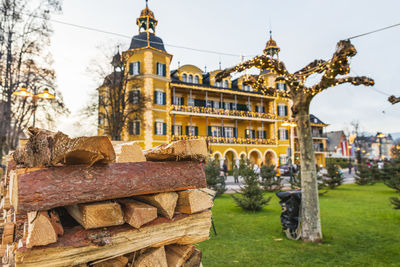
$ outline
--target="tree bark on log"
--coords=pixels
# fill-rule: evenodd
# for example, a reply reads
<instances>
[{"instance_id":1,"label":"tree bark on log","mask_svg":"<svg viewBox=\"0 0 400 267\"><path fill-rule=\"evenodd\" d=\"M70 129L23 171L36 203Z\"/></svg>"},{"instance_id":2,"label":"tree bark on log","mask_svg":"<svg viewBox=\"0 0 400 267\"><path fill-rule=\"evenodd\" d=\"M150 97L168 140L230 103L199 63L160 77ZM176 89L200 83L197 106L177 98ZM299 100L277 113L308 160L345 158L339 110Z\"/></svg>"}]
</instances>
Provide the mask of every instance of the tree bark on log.
<instances>
[{"instance_id":1,"label":"tree bark on log","mask_svg":"<svg viewBox=\"0 0 400 267\"><path fill-rule=\"evenodd\" d=\"M25 212L51 209L57 207L75 204L99 201L161 192L182 190L206 187L205 173L199 163L195 162L137 162L133 163L118 163L88 167L80 165L57 167L53 167L13 176L18 186L12 191L13 206L17 212Z\"/></svg>"},{"instance_id":2,"label":"tree bark on log","mask_svg":"<svg viewBox=\"0 0 400 267\"><path fill-rule=\"evenodd\" d=\"M318 194L317 175L316 170L315 159L309 112L309 104L299 103L294 102L294 108L296 111L295 116L295 120L297 124L297 131L299 140L300 150L301 176L302 199L301 212L301 222L302 220L301 237L304 242L322 242L322 236L320 216Z\"/></svg>"},{"instance_id":3,"label":"tree bark on log","mask_svg":"<svg viewBox=\"0 0 400 267\"><path fill-rule=\"evenodd\" d=\"M92 165L97 162L108 163L115 161L115 155L113 147L108 137L101 136L70 138L61 132L53 132L36 128L29 128L30 137L25 147L18 148L13 154L13 157L16 163L28 167L54 166L58 163L64 163L68 165L75 164L85 164Z\"/></svg>"},{"instance_id":4,"label":"tree bark on log","mask_svg":"<svg viewBox=\"0 0 400 267\"><path fill-rule=\"evenodd\" d=\"M187 236L203 241L208 239L209 231L211 224L211 211L206 211L201 213L190 215L179 214L171 220L160 217L139 229L135 229L126 224L119 226L110 227L106 229L96 229L83 231L83 227L77 226L71 229L66 229L64 236L60 237L58 242L50 245L28 249L25 247L18 248L15 254L17 266L37 266L46 267L69 266L115 256L118 255L123 255L164 242L175 239L180 240ZM182 241L177 244L189 244Z\"/></svg>"}]
</instances>

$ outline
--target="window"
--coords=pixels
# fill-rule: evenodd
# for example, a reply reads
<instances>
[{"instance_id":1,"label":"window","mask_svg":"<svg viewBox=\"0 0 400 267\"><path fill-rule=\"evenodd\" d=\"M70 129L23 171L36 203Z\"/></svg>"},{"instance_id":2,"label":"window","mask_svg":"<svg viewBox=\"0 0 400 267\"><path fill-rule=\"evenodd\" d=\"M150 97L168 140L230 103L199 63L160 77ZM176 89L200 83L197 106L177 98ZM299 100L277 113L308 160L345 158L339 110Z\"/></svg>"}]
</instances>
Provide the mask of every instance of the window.
<instances>
[{"instance_id":1,"label":"window","mask_svg":"<svg viewBox=\"0 0 400 267\"><path fill-rule=\"evenodd\" d=\"M166 74L166 64L158 63L157 61L157 75L162 76L164 76L165 78Z\"/></svg>"},{"instance_id":2,"label":"window","mask_svg":"<svg viewBox=\"0 0 400 267\"><path fill-rule=\"evenodd\" d=\"M166 135L166 124L162 122L155 122L155 134L158 135Z\"/></svg>"},{"instance_id":3,"label":"window","mask_svg":"<svg viewBox=\"0 0 400 267\"><path fill-rule=\"evenodd\" d=\"M176 105L183 105L183 97L181 97L175 96L173 100L173 104Z\"/></svg>"},{"instance_id":4,"label":"window","mask_svg":"<svg viewBox=\"0 0 400 267\"><path fill-rule=\"evenodd\" d=\"M288 135L288 130L286 129L279 129L279 140L288 140L289 136L288 138L289 133Z\"/></svg>"},{"instance_id":5,"label":"window","mask_svg":"<svg viewBox=\"0 0 400 267\"><path fill-rule=\"evenodd\" d=\"M140 135L140 121L129 121L128 126L129 134L132 135Z\"/></svg>"},{"instance_id":6,"label":"window","mask_svg":"<svg viewBox=\"0 0 400 267\"><path fill-rule=\"evenodd\" d=\"M217 126L211 126L211 136L216 137L220 137L222 136L221 131L221 127Z\"/></svg>"},{"instance_id":7,"label":"window","mask_svg":"<svg viewBox=\"0 0 400 267\"><path fill-rule=\"evenodd\" d=\"M260 105L257 105L256 108L256 112L260 113L264 113L265 111L265 107Z\"/></svg>"},{"instance_id":8,"label":"window","mask_svg":"<svg viewBox=\"0 0 400 267\"><path fill-rule=\"evenodd\" d=\"M252 89L250 85L243 85L243 90L247 91L251 91Z\"/></svg>"},{"instance_id":9,"label":"window","mask_svg":"<svg viewBox=\"0 0 400 267\"><path fill-rule=\"evenodd\" d=\"M136 89L129 92L129 103L132 104L139 104L140 94L140 90Z\"/></svg>"},{"instance_id":10,"label":"window","mask_svg":"<svg viewBox=\"0 0 400 267\"><path fill-rule=\"evenodd\" d=\"M224 83L223 87L225 88L228 88L229 87L229 83L228 80L224 80L224 81L223 85Z\"/></svg>"},{"instance_id":11,"label":"window","mask_svg":"<svg viewBox=\"0 0 400 267\"><path fill-rule=\"evenodd\" d=\"M288 110L287 106L283 104L279 104L278 107L278 116L288 116Z\"/></svg>"},{"instance_id":12,"label":"window","mask_svg":"<svg viewBox=\"0 0 400 267\"><path fill-rule=\"evenodd\" d=\"M154 91L154 103L158 105L165 105L166 103L166 93L159 91Z\"/></svg>"},{"instance_id":13,"label":"window","mask_svg":"<svg viewBox=\"0 0 400 267\"><path fill-rule=\"evenodd\" d=\"M140 73L140 63L138 60L137 62L133 62L129 64L129 74L132 75L139 75Z\"/></svg>"},{"instance_id":14,"label":"window","mask_svg":"<svg viewBox=\"0 0 400 267\"><path fill-rule=\"evenodd\" d=\"M222 82L215 82L215 86L218 87L222 87Z\"/></svg>"},{"instance_id":15,"label":"window","mask_svg":"<svg viewBox=\"0 0 400 267\"><path fill-rule=\"evenodd\" d=\"M211 100L207 100L206 103L206 107L207 107L211 108L212 106L212 101Z\"/></svg>"},{"instance_id":16,"label":"window","mask_svg":"<svg viewBox=\"0 0 400 267\"><path fill-rule=\"evenodd\" d=\"M197 136L197 127L195 126L186 126L188 127L187 130L187 134L190 136Z\"/></svg>"},{"instance_id":17,"label":"window","mask_svg":"<svg viewBox=\"0 0 400 267\"><path fill-rule=\"evenodd\" d=\"M278 82L277 84L276 82L276 88L279 90L286 90L286 84L282 82Z\"/></svg>"},{"instance_id":18,"label":"window","mask_svg":"<svg viewBox=\"0 0 400 267\"><path fill-rule=\"evenodd\" d=\"M252 111L252 108L251 104L247 104L246 106L247 106L248 111Z\"/></svg>"},{"instance_id":19,"label":"window","mask_svg":"<svg viewBox=\"0 0 400 267\"><path fill-rule=\"evenodd\" d=\"M104 123L104 115L103 114L99 114L98 119L98 125L103 125Z\"/></svg>"},{"instance_id":20,"label":"window","mask_svg":"<svg viewBox=\"0 0 400 267\"><path fill-rule=\"evenodd\" d=\"M182 125L174 125L173 129L172 130L172 134L180 136L182 135Z\"/></svg>"},{"instance_id":21,"label":"window","mask_svg":"<svg viewBox=\"0 0 400 267\"><path fill-rule=\"evenodd\" d=\"M214 108L219 109L220 104L219 106L220 103L217 101L213 101L214 107Z\"/></svg>"},{"instance_id":22,"label":"window","mask_svg":"<svg viewBox=\"0 0 400 267\"><path fill-rule=\"evenodd\" d=\"M230 110L230 107L231 103L227 102L224 103L224 107L226 110Z\"/></svg>"},{"instance_id":23,"label":"window","mask_svg":"<svg viewBox=\"0 0 400 267\"><path fill-rule=\"evenodd\" d=\"M236 103L232 103L232 108L233 110L237 110L237 104Z\"/></svg>"},{"instance_id":24,"label":"window","mask_svg":"<svg viewBox=\"0 0 400 267\"><path fill-rule=\"evenodd\" d=\"M255 138L255 130L247 129L245 131L245 138Z\"/></svg>"},{"instance_id":25,"label":"window","mask_svg":"<svg viewBox=\"0 0 400 267\"><path fill-rule=\"evenodd\" d=\"M187 82L187 75L185 74L182 75L182 80L183 82Z\"/></svg>"},{"instance_id":26,"label":"window","mask_svg":"<svg viewBox=\"0 0 400 267\"><path fill-rule=\"evenodd\" d=\"M224 136L227 137L234 137L234 128L232 127L224 127Z\"/></svg>"},{"instance_id":27,"label":"window","mask_svg":"<svg viewBox=\"0 0 400 267\"><path fill-rule=\"evenodd\" d=\"M259 139L263 139L266 138L265 131L260 129L260 130L257 131L258 137Z\"/></svg>"},{"instance_id":28,"label":"window","mask_svg":"<svg viewBox=\"0 0 400 267\"><path fill-rule=\"evenodd\" d=\"M188 81L189 83L193 83L193 76L191 73L188 77Z\"/></svg>"},{"instance_id":29,"label":"window","mask_svg":"<svg viewBox=\"0 0 400 267\"><path fill-rule=\"evenodd\" d=\"M189 98L188 101L188 105L190 106L194 106L194 102L195 102L193 98Z\"/></svg>"},{"instance_id":30,"label":"window","mask_svg":"<svg viewBox=\"0 0 400 267\"><path fill-rule=\"evenodd\" d=\"M195 84L199 84L199 77L200 76L196 75L194 77L194 82Z\"/></svg>"}]
</instances>

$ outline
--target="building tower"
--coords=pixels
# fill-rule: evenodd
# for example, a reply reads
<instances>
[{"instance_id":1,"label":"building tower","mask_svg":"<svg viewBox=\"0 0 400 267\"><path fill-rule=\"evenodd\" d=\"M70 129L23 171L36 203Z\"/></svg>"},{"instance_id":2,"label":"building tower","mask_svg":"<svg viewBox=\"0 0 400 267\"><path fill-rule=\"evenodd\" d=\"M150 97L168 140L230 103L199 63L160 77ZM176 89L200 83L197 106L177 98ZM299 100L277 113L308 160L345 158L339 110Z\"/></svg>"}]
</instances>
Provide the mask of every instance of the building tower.
<instances>
[{"instance_id":1,"label":"building tower","mask_svg":"<svg viewBox=\"0 0 400 267\"><path fill-rule=\"evenodd\" d=\"M276 41L272 39L272 32L270 29L270 39L267 41L265 49L263 50L264 54L273 58L279 59L279 55L280 49L277 45Z\"/></svg>"},{"instance_id":2,"label":"building tower","mask_svg":"<svg viewBox=\"0 0 400 267\"><path fill-rule=\"evenodd\" d=\"M166 52L162 39L155 35L156 27L158 22L155 18L154 13L150 10L146 0L146 7L141 12L139 17L136 22L138 27L139 34L132 38L129 49L123 53L129 74L131 76L142 81L140 88L134 88L136 83L132 82L127 85L129 90L135 91L144 96L145 102L145 107L141 121L130 122L124 135L124 140L138 140L143 148L146 149L168 142L167 138L170 134L171 124L168 114L168 108L170 105L170 92L169 88L170 76L170 65L172 56Z\"/></svg>"}]
</instances>

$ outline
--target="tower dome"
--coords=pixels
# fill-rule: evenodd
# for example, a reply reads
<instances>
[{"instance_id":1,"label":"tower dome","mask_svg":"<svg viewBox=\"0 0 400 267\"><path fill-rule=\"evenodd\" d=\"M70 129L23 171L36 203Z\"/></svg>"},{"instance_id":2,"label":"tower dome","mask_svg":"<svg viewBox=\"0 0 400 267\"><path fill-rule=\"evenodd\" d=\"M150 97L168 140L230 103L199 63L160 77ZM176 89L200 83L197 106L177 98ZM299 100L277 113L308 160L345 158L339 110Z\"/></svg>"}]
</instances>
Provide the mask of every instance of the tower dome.
<instances>
[{"instance_id":1,"label":"tower dome","mask_svg":"<svg viewBox=\"0 0 400 267\"><path fill-rule=\"evenodd\" d=\"M275 57L279 58L279 57L278 53L280 52L280 48L277 45L276 41L273 39L272 38L272 31L270 31L270 39L267 41L265 49L263 50L264 54L271 57Z\"/></svg>"}]
</instances>

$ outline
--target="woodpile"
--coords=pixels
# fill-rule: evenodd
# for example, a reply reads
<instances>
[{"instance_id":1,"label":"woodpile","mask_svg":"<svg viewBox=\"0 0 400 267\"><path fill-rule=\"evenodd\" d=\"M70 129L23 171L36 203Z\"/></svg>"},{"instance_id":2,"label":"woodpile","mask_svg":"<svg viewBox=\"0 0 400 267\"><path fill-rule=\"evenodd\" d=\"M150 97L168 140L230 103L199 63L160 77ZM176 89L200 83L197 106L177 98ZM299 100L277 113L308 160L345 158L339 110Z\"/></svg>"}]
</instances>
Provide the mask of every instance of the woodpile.
<instances>
[{"instance_id":1,"label":"woodpile","mask_svg":"<svg viewBox=\"0 0 400 267\"><path fill-rule=\"evenodd\" d=\"M2 260L1 266L141 266L179 266L192 267L201 265L201 252L193 245L208 239L211 222L212 197L204 190L206 186L205 173L198 161L207 158L207 146L204 140L184 140L142 151L136 142L111 142L105 137L90 137L70 138L64 134L31 128L29 141L6 159L6 170L0 182L1 206L0 229L1 237L0 256Z\"/></svg>"}]
</instances>

